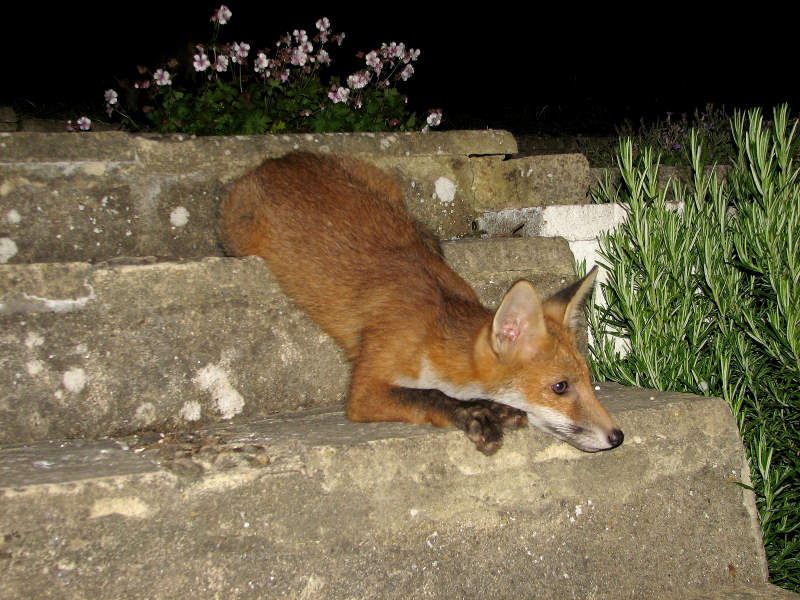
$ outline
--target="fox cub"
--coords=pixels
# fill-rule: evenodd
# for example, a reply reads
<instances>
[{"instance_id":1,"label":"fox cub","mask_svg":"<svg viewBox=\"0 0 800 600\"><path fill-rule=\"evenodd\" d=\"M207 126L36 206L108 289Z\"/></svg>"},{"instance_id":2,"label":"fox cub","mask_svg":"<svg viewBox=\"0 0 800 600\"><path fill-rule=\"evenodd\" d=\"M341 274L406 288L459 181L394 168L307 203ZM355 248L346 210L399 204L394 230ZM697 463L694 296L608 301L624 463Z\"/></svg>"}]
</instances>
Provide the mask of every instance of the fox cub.
<instances>
[{"instance_id":1,"label":"fox cub","mask_svg":"<svg viewBox=\"0 0 800 600\"><path fill-rule=\"evenodd\" d=\"M352 421L394 421L462 428L480 451L490 455L502 445L503 429L523 427L527 422L587 452L609 449L622 444L623 434L593 393L588 366L577 348L571 323L584 297L592 288L595 271L543 302L533 285L524 279L511 286L495 313L482 306L472 288L443 261L436 238L405 211L402 190L394 179L371 165L350 158L295 151L280 158L267 160L234 183L221 208L223 242L232 256L256 255L264 258L285 292L338 342L353 364L346 414Z\"/></svg>"}]
</instances>

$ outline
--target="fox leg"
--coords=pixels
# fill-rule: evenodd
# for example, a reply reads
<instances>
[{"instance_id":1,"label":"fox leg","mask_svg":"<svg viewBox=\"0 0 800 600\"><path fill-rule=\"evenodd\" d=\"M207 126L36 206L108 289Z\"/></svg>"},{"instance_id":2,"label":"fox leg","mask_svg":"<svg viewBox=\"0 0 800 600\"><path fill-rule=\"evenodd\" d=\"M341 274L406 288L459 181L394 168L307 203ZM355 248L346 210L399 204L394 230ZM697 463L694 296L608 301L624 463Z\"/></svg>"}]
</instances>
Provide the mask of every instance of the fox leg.
<instances>
[{"instance_id":1,"label":"fox leg","mask_svg":"<svg viewBox=\"0 0 800 600\"><path fill-rule=\"evenodd\" d=\"M516 429L527 425L526 413L515 408L483 399L464 401L454 399L435 389L427 390L404 388L392 388L391 395L402 404L425 408L430 416L429 422L436 426L445 427L455 427L462 430L475 445L477 449L485 454L490 455L497 451L502 445L503 433L505 429Z\"/></svg>"},{"instance_id":2,"label":"fox leg","mask_svg":"<svg viewBox=\"0 0 800 600\"><path fill-rule=\"evenodd\" d=\"M455 427L463 430L480 451L489 456L501 448L504 429L516 429L527 425L527 417L523 411L483 399L464 401L454 399L437 390L425 390L395 387L357 377L355 369L347 405L347 417L354 421L396 421L418 424L428 423L440 427Z\"/></svg>"}]
</instances>

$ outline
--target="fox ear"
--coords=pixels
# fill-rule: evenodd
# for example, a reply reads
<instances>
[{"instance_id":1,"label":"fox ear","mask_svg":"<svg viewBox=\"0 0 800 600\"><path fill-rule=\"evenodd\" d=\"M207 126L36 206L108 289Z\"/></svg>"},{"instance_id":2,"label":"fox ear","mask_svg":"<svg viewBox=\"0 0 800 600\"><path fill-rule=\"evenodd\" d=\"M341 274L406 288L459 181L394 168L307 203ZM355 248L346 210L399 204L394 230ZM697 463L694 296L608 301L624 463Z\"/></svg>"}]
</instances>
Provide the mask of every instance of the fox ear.
<instances>
[{"instance_id":1,"label":"fox ear","mask_svg":"<svg viewBox=\"0 0 800 600\"><path fill-rule=\"evenodd\" d=\"M535 340L545 333L544 313L541 298L533 285L529 281L521 280L516 283L508 290L496 312L492 323L491 340L492 349L503 360L507 360L521 352L529 353L533 351Z\"/></svg>"},{"instance_id":2,"label":"fox ear","mask_svg":"<svg viewBox=\"0 0 800 600\"><path fill-rule=\"evenodd\" d=\"M544 310L547 315L561 323L567 328L573 328L574 323L578 316L579 310L584 300L593 288L597 272L597 266L594 266L585 277L558 292L544 302Z\"/></svg>"}]
</instances>

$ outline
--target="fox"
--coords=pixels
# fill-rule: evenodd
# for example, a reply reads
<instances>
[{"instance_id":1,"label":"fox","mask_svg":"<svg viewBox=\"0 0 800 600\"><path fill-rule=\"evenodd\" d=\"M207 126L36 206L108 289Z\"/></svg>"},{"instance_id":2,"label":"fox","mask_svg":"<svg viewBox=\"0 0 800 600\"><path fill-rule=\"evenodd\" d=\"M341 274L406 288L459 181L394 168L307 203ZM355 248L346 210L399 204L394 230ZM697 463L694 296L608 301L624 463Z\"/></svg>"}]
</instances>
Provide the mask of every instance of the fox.
<instances>
[{"instance_id":1,"label":"fox","mask_svg":"<svg viewBox=\"0 0 800 600\"><path fill-rule=\"evenodd\" d=\"M619 447L625 437L593 392L589 368L576 343L575 317L595 281L596 266L582 279L543 301L531 281L519 280L509 288L495 312L483 306L472 288L445 263L437 236L407 212L399 180L373 165L348 156L295 151L278 158L269 158L232 183L220 206L221 241L229 256L261 256L285 293L336 341L352 365L345 411L348 419L355 422L404 422L462 429L478 450L490 456L502 446L504 431L526 427L528 423L584 451L593 452Z\"/></svg>"}]
</instances>

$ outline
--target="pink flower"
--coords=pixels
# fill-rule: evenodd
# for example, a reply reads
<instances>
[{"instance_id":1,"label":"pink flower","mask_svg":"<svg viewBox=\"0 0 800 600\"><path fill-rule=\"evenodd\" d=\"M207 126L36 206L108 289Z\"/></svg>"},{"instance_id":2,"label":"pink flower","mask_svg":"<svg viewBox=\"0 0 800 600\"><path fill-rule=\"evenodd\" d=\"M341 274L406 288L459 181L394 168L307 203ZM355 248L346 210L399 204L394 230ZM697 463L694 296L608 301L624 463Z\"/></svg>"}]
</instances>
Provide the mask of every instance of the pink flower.
<instances>
[{"instance_id":1,"label":"pink flower","mask_svg":"<svg viewBox=\"0 0 800 600\"><path fill-rule=\"evenodd\" d=\"M429 126L437 126L441 123L442 115L442 109L433 109L429 111L426 121Z\"/></svg>"},{"instance_id":2,"label":"pink flower","mask_svg":"<svg viewBox=\"0 0 800 600\"><path fill-rule=\"evenodd\" d=\"M329 55L324 49L320 49L316 57L316 61L321 64L329 65L331 62Z\"/></svg>"},{"instance_id":3,"label":"pink flower","mask_svg":"<svg viewBox=\"0 0 800 600\"><path fill-rule=\"evenodd\" d=\"M239 43L233 43L232 50L235 55L240 58L245 58L248 56L250 49L250 45L246 43L243 42Z\"/></svg>"},{"instance_id":4,"label":"pink flower","mask_svg":"<svg viewBox=\"0 0 800 600\"><path fill-rule=\"evenodd\" d=\"M264 52L259 52L255 61L254 65L254 69L258 74L268 68L269 62ZM267 77L270 73L265 73Z\"/></svg>"},{"instance_id":5,"label":"pink flower","mask_svg":"<svg viewBox=\"0 0 800 600\"><path fill-rule=\"evenodd\" d=\"M293 65L301 66L305 65L309 58L303 46L297 46L292 49L290 61Z\"/></svg>"},{"instance_id":6,"label":"pink flower","mask_svg":"<svg viewBox=\"0 0 800 600\"><path fill-rule=\"evenodd\" d=\"M288 69L286 70L280 74L280 78L281 82L286 82L288 79L290 74Z\"/></svg>"},{"instance_id":7,"label":"pink flower","mask_svg":"<svg viewBox=\"0 0 800 600\"><path fill-rule=\"evenodd\" d=\"M91 120L84 116L77 119L76 123L80 130L87 131L91 129Z\"/></svg>"},{"instance_id":8,"label":"pink flower","mask_svg":"<svg viewBox=\"0 0 800 600\"><path fill-rule=\"evenodd\" d=\"M197 72L201 72L207 70L211 65L207 55L202 51L197 54L194 54L193 66Z\"/></svg>"},{"instance_id":9,"label":"pink flower","mask_svg":"<svg viewBox=\"0 0 800 600\"><path fill-rule=\"evenodd\" d=\"M348 76L347 81L348 87L352 89L360 89L366 86L369 82L369 76L364 72L360 72Z\"/></svg>"},{"instance_id":10,"label":"pink flower","mask_svg":"<svg viewBox=\"0 0 800 600\"><path fill-rule=\"evenodd\" d=\"M335 88L335 85L328 94L328 96L334 103L338 103L342 102L346 103L349 96L350 90L344 87Z\"/></svg>"},{"instance_id":11,"label":"pink flower","mask_svg":"<svg viewBox=\"0 0 800 600\"><path fill-rule=\"evenodd\" d=\"M293 32L293 36L297 44L301 46L305 44L308 40L307 34L305 30L299 30L299 32L296 28Z\"/></svg>"},{"instance_id":12,"label":"pink flower","mask_svg":"<svg viewBox=\"0 0 800 600\"><path fill-rule=\"evenodd\" d=\"M317 20L315 24L317 29L320 31L325 31L329 30L330 24L329 19L325 17L322 18L318 20Z\"/></svg>"},{"instance_id":13,"label":"pink flower","mask_svg":"<svg viewBox=\"0 0 800 600\"><path fill-rule=\"evenodd\" d=\"M112 105L118 103L118 95L116 91L112 89L105 90L104 96L105 100L108 105Z\"/></svg>"},{"instance_id":14,"label":"pink flower","mask_svg":"<svg viewBox=\"0 0 800 600\"><path fill-rule=\"evenodd\" d=\"M245 65L246 63L246 57L248 56L250 48L249 44L236 42L224 49L234 63Z\"/></svg>"},{"instance_id":15,"label":"pink flower","mask_svg":"<svg viewBox=\"0 0 800 600\"><path fill-rule=\"evenodd\" d=\"M403 43L398 44L392 41L388 46L384 43L381 48L381 52L385 57L390 58L402 58L405 54L405 47Z\"/></svg>"},{"instance_id":16,"label":"pink flower","mask_svg":"<svg viewBox=\"0 0 800 600\"><path fill-rule=\"evenodd\" d=\"M366 55L365 59L367 66L377 69L381 66L381 60L376 51L373 50Z\"/></svg>"},{"instance_id":17,"label":"pink flower","mask_svg":"<svg viewBox=\"0 0 800 600\"><path fill-rule=\"evenodd\" d=\"M403 81L407 81L414 73L414 69L412 65L408 64L403 70L400 74L401 79L403 79Z\"/></svg>"},{"instance_id":18,"label":"pink flower","mask_svg":"<svg viewBox=\"0 0 800 600\"><path fill-rule=\"evenodd\" d=\"M160 86L172 85L171 77L169 72L162 69L158 69L154 74L153 78L156 84Z\"/></svg>"},{"instance_id":19,"label":"pink flower","mask_svg":"<svg viewBox=\"0 0 800 600\"><path fill-rule=\"evenodd\" d=\"M211 22L215 22L221 25L225 24L229 21L232 16L232 13L229 8L225 5L221 5L213 14L211 18Z\"/></svg>"},{"instance_id":20,"label":"pink flower","mask_svg":"<svg viewBox=\"0 0 800 600\"><path fill-rule=\"evenodd\" d=\"M214 64L212 68L218 72L223 72L227 71L229 62L228 57L222 54L218 55Z\"/></svg>"}]
</instances>

